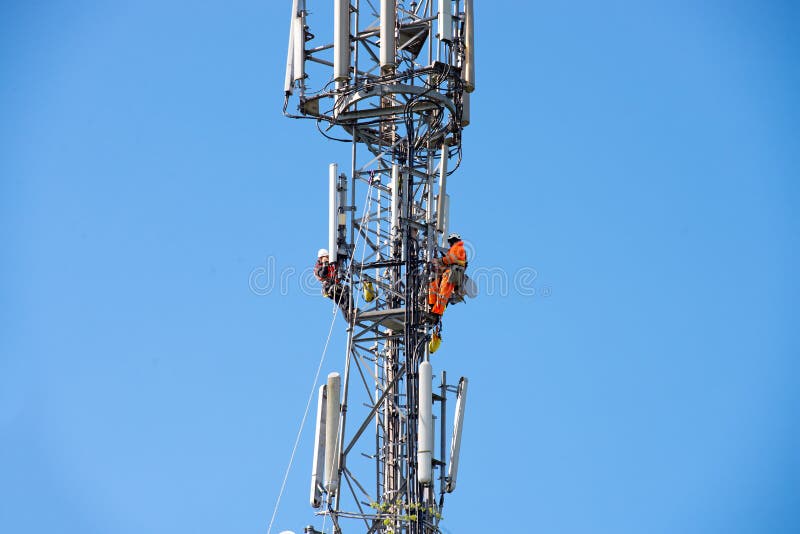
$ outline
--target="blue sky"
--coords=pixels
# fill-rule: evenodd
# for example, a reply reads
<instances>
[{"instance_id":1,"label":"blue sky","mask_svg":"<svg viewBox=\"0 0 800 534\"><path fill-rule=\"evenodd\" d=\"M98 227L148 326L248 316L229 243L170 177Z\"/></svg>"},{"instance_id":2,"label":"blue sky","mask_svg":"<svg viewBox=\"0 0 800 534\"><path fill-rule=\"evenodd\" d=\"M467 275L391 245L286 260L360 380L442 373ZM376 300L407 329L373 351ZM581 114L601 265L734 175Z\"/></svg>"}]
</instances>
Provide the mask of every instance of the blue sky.
<instances>
[{"instance_id":1,"label":"blue sky","mask_svg":"<svg viewBox=\"0 0 800 534\"><path fill-rule=\"evenodd\" d=\"M479 299L447 311L444 344L433 360L434 370L471 378L458 490L445 502L443 532L676 533L788 533L800 531L800 448L797 320L799 107L798 9L792 2L577 2L554 4L527 2L477 5L477 86L460 169L451 182L452 224L475 248L470 267L535 274L524 290L487 288ZM324 141L311 123L284 119L280 112L290 2L74 2L4 3L0 9L0 433L0 531L40 533L266 532L327 332L331 309L300 277L326 239L327 163L350 158L346 145ZM313 429L307 428L272 532L316 522L306 502ZM249 279L265 269L285 273L286 291L253 292ZM344 367L344 331L339 323L322 372ZM328 3L311 1L311 26L329 24Z\"/></svg>"}]
</instances>

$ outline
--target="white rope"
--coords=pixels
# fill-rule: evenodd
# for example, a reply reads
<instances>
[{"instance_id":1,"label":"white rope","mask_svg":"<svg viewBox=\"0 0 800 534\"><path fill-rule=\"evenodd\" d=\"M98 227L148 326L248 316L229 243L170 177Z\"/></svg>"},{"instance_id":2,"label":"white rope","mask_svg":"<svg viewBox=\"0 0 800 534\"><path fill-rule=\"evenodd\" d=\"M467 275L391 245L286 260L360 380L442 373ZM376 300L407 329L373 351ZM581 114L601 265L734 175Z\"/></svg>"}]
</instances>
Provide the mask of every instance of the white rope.
<instances>
[{"instance_id":1,"label":"white rope","mask_svg":"<svg viewBox=\"0 0 800 534\"><path fill-rule=\"evenodd\" d=\"M334 302L333 307L333 315L329 331L315 375L310 393L307 403L290 457L279 493L268 528L267 534L270 534L275 519L278 511L281 500L301 437L307 418L317 385L319 376L324 362L331 337L336 320L336 306Z\"/></svg>"}]
</instances>

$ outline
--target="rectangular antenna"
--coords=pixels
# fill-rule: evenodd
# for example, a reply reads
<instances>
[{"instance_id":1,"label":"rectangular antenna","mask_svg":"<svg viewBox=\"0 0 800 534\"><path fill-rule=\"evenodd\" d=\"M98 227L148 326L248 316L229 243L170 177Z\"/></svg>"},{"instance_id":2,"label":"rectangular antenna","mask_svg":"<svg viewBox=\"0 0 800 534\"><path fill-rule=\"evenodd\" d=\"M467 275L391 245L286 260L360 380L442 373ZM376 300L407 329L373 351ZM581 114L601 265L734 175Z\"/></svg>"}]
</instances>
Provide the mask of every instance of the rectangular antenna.
<instances>
[{"instance_id":1,"label":"rectangular antenna","mask_svg":"<svg viewBox=\"0 0 800 534\"><path fill-rule=\"evenodd\" d=\"M322 384L319 388L317 410L317 418L313 448L314 454L312 464L312 472L310 494L310 503L313 508L319 508L322 502L321 493L323 482L325 455L326 401L327 403L326 384Z\"/></svg>"},{"instance_id":2,"label":"rectangular antenna","mask_svg":"<svg viewBox=\"0 0 800 534\"><path fill-rule=\"evenodd\" d=\"M458 467L465 408L468 381L466 377L461 377L458 388L455 412L454 430L452 438L447 479L446 490L449 494L455 489L456 485Z\"/></svg>"},{"instance_id":3,"label":"rectangular antenna","mask_svg":"<svg viewBox=\"0 0 800 534\"><path fill-rule=\"evenodd\" d=\"M432 456L434 443L433 434L432 399L432 366L429 361L423 361L419 367L419 397L417 457L418 471L418 481L423 484L430 484L432 480Z\"/></svg>"},{"instance_id":4,"label":"rectangular antenna","mask_svg":"<svg viewBox=\"0 0 800 534\"><path fill-rule=\"evenodd\" d=\"M437 218L438 216L437 227L442 234L446 234L447 227L446 226L446 191L447 171L448 157L447 159L448 150L448 146L445 141L442 145L442 155L440 160L439 185L439 190L437 208Z\"/></svg>"},{"instance_id":5,"label":"rectangular antenna","mask_svg":"<svg viewBox=\"0 0 800 534\"><path fill-rule=\"evenodd\" d=\"M288 46L286 66L285 84L284 88L287 95L293 94L293 83L294 79L293 77L294 69L293 65L294 55L294 26L298 8L298 0L293 0L292 15L290 22L290 26Z\"/></svg>"},{"instance_id":6,"label":"rectangular antenna","mask_svg":"<svg viewBox=\"0 0 800 534\"><path fill-rule=\"evenodd\" d=\"M324 478L326 491L330 494L336 493L338 486L338 482L339 436L340 398L340 387L341 379L339 373L333 372L328 375L327 384L326 415L325 454L325 467Z\"/></svg>"},{"instance_id":7,"label":"rectangular antenna","mask_svg":"<svg viewBox=\"0 0 800 534\"><path fill-rule=\"evenodd\" d=\"M470 93L465 91L462 95L462 103L461 126L466 128L470 123Z\"/></svg>"},{"instance_id":8,"label":"rectangular antenna","mask_svg":"<svg viewBox=\"0 0 800 534\"><path fill-rule=\"evenodd\" d=\"M338 229L339 195L337 190L338 174L338 165L332 162L329 167L329 244L328 242L329 259L331 263L336 263L338 256Z\"/></svg>"},{"instance_id":9,"label":"rectangular antenna","mask_svg":"<svg viewBox=\"0 0 800 534\"><path fill-rule=\"evenodd\" d=\"M293 20L293 74L293 81L302 80L305 78L305 6L305 0L296 1L300 10L296 12L296 16Z\"/></svg>"},{"instance_id":10,"label":"rectangular antenna","mask_svg":"<svg viewBox=\"0 0 800 534\"><path fill-rule=\"evenodd\" d=\"M343 82L349 80L350 72L350 0L334 0L334 80L338 82Z\"/></svg>"},{"instance_id":11,"label":"rectangular antenna","mask_svg":"<svg viewBox=\"0 0 800 534\"><path fill-rule=\"evenodd\" d=\"M446 193L443 198L443 210L439 217L439 224L442 234L444 242L448 233L449 225L450 196Z\"/></svg>"},{"instance_id":12,"label":"rectangular antenna","mask_svg":"<svg viewBox=\"0 0 800 534\"><path fill-rule=\"evenodd\" d=\"M399 232L400 198L400 176L399 167L397 164L393 164L391 174L391 214L390 212L391 221L390 228L391 232L390 239L392 243L392 252L394 255L395 245L394 244Z\"/></svg>"},{"instance_id":13,"label":"rectangular antenna","mask_svg":"<svg viewBox=\"0 0 800 534\"><path fill-rule=\"evenodd\" d=\"M464 11L464 27L465 59L465 63L463 67L463 71L464 91L469 92L474 91L475 87L474 47L474 13L473 0L465 0Z\"/></svg>"},{"instance_id":14,"label":"rectangular antenna","mask_svg":"<svg viewBox=\"0 0 800 534\"><path fill-rule=\"evenodd\" d=\"M438 0L438 7L437 36L441 41L450 42L453 40L452 31L452 0Z\"/></svg>"},{"instance_id":15,"label":"rectangular antenna","mask_svg":"<svg viewBox=\"0 0 800 534\"><path fill-rule=\"evenodd\" d=\"M383 73L393 70L396 66L396 46L395 37L396 15L396 4L395 0L381 0L380 25L380 66Z\"/></svg>"}]
</instances>

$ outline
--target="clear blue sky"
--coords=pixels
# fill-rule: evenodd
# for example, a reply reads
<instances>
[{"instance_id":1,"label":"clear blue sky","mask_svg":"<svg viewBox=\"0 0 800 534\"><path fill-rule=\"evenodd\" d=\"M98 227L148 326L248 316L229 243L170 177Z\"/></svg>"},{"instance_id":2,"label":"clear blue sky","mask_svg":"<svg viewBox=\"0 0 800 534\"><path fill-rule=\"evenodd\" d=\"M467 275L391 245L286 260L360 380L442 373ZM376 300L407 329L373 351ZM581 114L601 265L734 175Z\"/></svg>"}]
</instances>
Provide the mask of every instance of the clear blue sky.
<instances>
[{"instance_id":1,"label":"clear blue sky","mask_svg":"<svg viewBox=\"0 0 800 534\"><path fill-rule=\"evenodd\" d=\"M779 534L800 532L800 375L798 367L798 179L800 175L800 39L797 32L800 11L794 2L521 2L477 2L477 85L462 167L451 183L453 225L476 247L471 267L535 273L532 296L510 288L447 311L444 343L433 366L472 379L458 487L445 504L444 533L513 532L576 534ZM97 2L3 2L0 16L0 531L42 533L265 533L330 322L330 303L302 287L300 275L326 240L326 164L350 157L346 145L324 141L311 123L281 118L283 74L290 2ZM307 500L312 429L307 427L273 532L315 522ZM286 289L259 295L248 287L251 273L271 264L289 277ZM345 341L340 323L322 372L343 369ZM311 1L314 24L328 24L328 2Z\"/></svg>"}]
</instances>

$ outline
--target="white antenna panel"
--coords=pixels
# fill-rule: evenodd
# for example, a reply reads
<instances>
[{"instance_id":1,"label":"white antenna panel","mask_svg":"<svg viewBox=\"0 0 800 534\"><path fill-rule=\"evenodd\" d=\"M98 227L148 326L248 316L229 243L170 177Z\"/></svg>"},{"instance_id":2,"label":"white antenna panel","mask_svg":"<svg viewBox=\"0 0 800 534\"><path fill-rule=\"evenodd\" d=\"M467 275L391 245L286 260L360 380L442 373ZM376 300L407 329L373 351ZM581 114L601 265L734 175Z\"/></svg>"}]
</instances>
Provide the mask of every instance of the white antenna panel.
<instances>
[{"instance_id":1,"label":"white antenna panel","mask_svg":"<svg viewBox=\"0 0 800 534\"><path fill-rule=\"evenodd\" d=\"M450 42L453 40L452 24L452 0L439 0L438 5L437 36L441 41Z\"/></svg>"},{"instance_id":2,"label":"white antenna panel","mask_svg":"<svg viewBox=\"0 0 800 534\"><path fill-rule=\"evenodd\" d=\"M334 71L333 76L335 81L340 82L348 81L350 74L350 0L334 0Z\"/></svg>"},{"instance_id":3,"label":"white antenna panel","mask_svg":"<svg viewBox=\"0 0 800 534\"><path fill-rule=\"evenodd\" d=\"M321 490L323 482L323 471L325 459L326 413L326 404L327 400L326 385L324 384L319 387L317 410L317 418L314 442L314 454L312 464L312 473L310 493L310 503L313 508L318 508L322 505Z\"/></svg>"},{"instance_id":4,"label":"white antenna panel","mask_svg":"<svg viewBox=\"0 0 800 534\"><path fill-rule=\"evenodd\" d=\"M447 479L446 490L449 494L455 489L456 485L460 450L465 408L468 381L465 377L461 377L459 384L456 404L455 415L454 430L451 445Z\"/></svg>"},{"instance_id":5,"label":"white antenna panel","mask_svg":"<svg viewBox=\"0 0 800 534\"><path fill-rule=\"evenodd\" d=\"M339 430L340 406L340 383L341 381L339 373L333 372L328 375L327 386L326 413L325 454L325 489L330 494L335 494L338 488Z\"/></svg>"},{"instance_id":6,"label":"white antenna panel","mask_svg":"<svg viewBox=\"0 0 800 534\"><path fill-rule=\"evenodd\" d=\"M434 442L433 435L432 400L432 366L429 361L425 361L420 364L419 371L419 395L417 460L418 468L418 481L424 484L430 484L432 480L432 458Z\"/></svg>"},{"instance_id":7,"label":"white antenna panel","mask_svg":"<svg viewBox=\"0 0 800 534\"><path fill-rule=\"evenodd\" d=\"M392 71L396 66L396 46L395 37L396 15L396 4L395 0L381 0L380 37L380 65L382 72Z\"/></svg>"}]
</instances>

